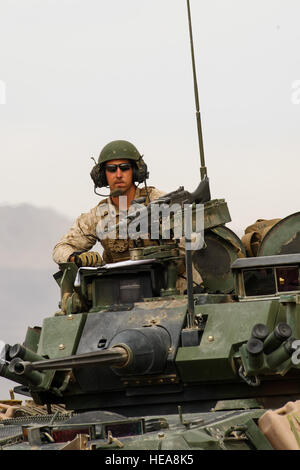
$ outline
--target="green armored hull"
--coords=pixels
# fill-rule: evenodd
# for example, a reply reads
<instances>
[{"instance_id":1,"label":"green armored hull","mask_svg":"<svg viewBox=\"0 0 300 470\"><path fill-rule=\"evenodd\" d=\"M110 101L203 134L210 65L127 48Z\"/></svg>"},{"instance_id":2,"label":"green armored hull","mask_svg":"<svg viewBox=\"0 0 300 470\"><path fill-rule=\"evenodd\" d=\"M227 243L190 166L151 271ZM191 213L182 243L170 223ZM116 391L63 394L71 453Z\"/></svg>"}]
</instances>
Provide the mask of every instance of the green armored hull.
<instances>
[{"instance_id":1,"label":"green armored hull","mask_svg":"<svg viewBox=\"0 0 300 470\"><path fill-rule=\"evenodd\" d=\"M298 363L299 313L299 277L300 255L290 254L251 258L236 258L231 267L232 291L227 293L228 275L224 282L225 292L205 292L205 285L201 286L202 292L193 292L192 324L190 318L188 295L175 295L174 277L168 266L173 257L169 250L164 253L157 247L158 258L139 260L92 268L78 268L72 263L65 263L55 277L61 289L61 310L51 317L45 319L41 328L29 328L23 345L7 345L4 349L5 361L1 361L1 375L19 383L14 391L32 397L37 405L46 406L49 413L41 417L22 415L1 422L0 439L2 449L59 448L89 448L119 450L271 449L272 445L260 429L258 419L269 409L278 408L299 398L300 374ZM64 406L65 414L53 414L52 409L57 403Z\"/></svg>"}]
</instances>

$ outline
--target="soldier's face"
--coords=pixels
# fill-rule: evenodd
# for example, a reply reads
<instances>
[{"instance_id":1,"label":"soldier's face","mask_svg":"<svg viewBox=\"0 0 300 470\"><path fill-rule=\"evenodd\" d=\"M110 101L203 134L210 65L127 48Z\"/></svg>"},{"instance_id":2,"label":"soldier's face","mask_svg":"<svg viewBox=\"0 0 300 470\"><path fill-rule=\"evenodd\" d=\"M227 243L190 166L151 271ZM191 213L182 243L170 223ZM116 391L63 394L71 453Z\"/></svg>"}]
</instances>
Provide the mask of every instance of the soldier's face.
<instances>
[{"instance_id":1,"label":"soldier's face","mask_svg":"<svg viewBox=\"0 0 300 470\"><path fill-rule=\"evenodd\" d=\"M133 184L133 180L132 167L125 171L122 171L118 166L115 172L109 172L106 168L105 172L107 180L109 186L111 191L117 189L121 189L125 193ZM130 163L130 160L119 160L115 160L107 161L106 165L119 165L123 163Z\"/></svg>"}]
</instances>

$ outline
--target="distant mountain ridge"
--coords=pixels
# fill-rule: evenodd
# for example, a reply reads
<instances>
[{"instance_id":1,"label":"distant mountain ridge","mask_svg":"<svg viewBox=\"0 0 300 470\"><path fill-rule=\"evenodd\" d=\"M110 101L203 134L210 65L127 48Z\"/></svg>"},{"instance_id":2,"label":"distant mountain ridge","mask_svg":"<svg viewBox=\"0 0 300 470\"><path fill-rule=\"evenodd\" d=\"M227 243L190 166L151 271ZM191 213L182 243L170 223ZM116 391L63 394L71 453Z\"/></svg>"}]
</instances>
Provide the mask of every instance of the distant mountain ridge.
<instances>
[{"instance_id":1,"label":"distant mountain ridge","mask_svg":"<svg viewBox=\"0 0 300 470\"><path fill-rule=\"evenodd\" d=\"M29 204L22 204L13 206L4 204L0 206L0 264L1 268L5 268L22 269L26 268L33 269L44 269L51 268L55 269L55 265L52 259L52 251L55 244L70 227L74 223L72 219L55 211L54 209L37 207Z\"/></svg>"}]
</instances>

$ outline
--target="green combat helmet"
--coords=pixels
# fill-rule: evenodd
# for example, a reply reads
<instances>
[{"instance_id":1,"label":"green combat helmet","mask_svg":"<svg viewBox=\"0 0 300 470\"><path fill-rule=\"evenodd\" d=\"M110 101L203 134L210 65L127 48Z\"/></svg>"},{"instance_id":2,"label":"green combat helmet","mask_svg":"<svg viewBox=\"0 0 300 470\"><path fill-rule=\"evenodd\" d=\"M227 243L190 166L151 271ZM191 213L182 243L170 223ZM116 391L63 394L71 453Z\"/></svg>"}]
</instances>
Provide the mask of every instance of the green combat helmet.
<instances>
[{"instance_id":1,"label":"green combat helmet","mask_svg":"<svg viewBox=\"0 0 300 470\"><path fill-rule=\"evenodd\" d=\"M108 161L116 159L128 159L136 161L142 157L135 146L131 143L127 141L123 140L116 140L109 143L101 150L98 161L100 165Z\"/></svg>"},{"instance_id":2,"label":"green combat helmet","mask_svg":"<svg viewBox=\"0 0 300 470\"><path fill-rule=\"evenodd\" d=\"M103 164L112 160L123 159L132 160L134 161L133 170L133 181L139 183L144 181L150 176L147 170L147 166L143 160L142 156L133 144L124 140L116 140L107 144L101 151L98 159L98 163L94 166L90 174L95 184L95 188L107 186L107 181Z\"/></svg>"}]
</instances>

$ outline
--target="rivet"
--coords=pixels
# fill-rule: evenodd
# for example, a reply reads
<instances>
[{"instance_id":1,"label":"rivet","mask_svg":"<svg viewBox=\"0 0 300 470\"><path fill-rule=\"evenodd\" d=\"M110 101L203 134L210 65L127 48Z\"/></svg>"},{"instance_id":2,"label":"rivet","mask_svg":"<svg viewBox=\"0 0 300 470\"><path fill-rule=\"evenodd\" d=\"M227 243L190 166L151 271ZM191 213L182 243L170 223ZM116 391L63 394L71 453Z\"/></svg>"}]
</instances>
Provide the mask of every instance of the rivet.
<instances>
[{"instance_id":1,"label":"rivet","mask_svg":"<svg viewBox=\"0 0 300 470\"><path fill-rule=\"evenodd\" d=\"M215 339L216 338L212 335L210 335L209 337L208 335L208 340L209 342L213 342Z\"/></svg>"},{"instance_id":2,"label":"rivet","mask_svg":"<svg viewBox=\"0 0 300 470\"><path fill-rule=\"evenodd\" d=\"M70 314L66 317L70 320L74 319L73 318L73 315L71 314Z\"/></svg>"},{"instance_id":3,"label":"rivet","mask_svg":"<svg viewBox=\"0 0 300 470\"><path fill-rule=\"evenodd\" d=\"M158 433L158 438L159 438L161 439L165 437L165 434L163 433Z\"/></svg>"},{"instance_id":4,"label":"rivet","mask_svg":"<svg viewBox=\"0 0 300 470\"><path fill-rule=\"evenodd\" d=\"M59 350L64 350L65 349L65 345L64 344L60 344L59 346Z\"/></svg>"}]
</instances>

